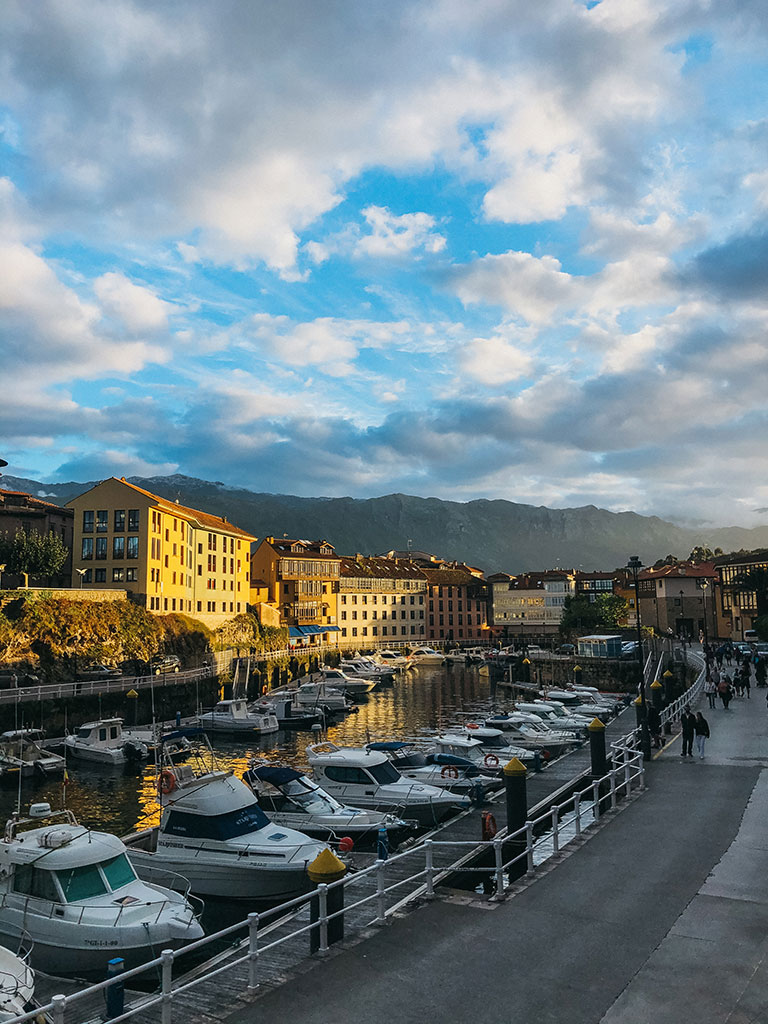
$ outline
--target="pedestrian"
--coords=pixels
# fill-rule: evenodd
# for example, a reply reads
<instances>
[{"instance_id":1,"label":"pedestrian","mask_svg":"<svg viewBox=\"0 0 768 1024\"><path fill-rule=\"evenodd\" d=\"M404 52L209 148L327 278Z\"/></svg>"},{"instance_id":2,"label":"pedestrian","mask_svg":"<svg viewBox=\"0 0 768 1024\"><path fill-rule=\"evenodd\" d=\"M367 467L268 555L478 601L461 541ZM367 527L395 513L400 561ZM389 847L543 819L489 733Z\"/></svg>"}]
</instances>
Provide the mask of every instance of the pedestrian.
<instances>
[{"instance_id":1,"label":"pedestrian","mask_svg":"<svg viewBox=\"0 0 768 1024\"><path fill-rule=\"evenodd\" d=\"M696 714L694 726L695 731L697 751L700 759L704 759L704 752L706 740L710 735L709 725L707 721L699 710Z\"/></svg>"},{"instance_id":2,"label":"pedestrian","mask_svg":"<svg viewBox=\"0 0 768 1024\"><path fill-rule=\"evenodd\" d=\"M742 693L746 693L747 698L750 699L751 681L751 672L748 670L742 678Z\"/></svg>"},{"instance_id":3,"label":"pedestrian","mask_svg":"<svg viewBox=\"0 0 768 1024\"><path fill-rule=\"evenodd\" d=\"M661 748L661 719L659 710L655 706L651 705L648 709L647 717L648 727L652 742L653 747L657 748Z\"/></svg>"},{"instance_id":4,"label":"pedestrian","mask_svg":"<svg viewBox=\"0 0 768 1024\"><path fill-rule=\"evenodd\" d=\"M768 666L765 659L761 657L755 668L756 685L761 688L765 687L768 676Z\"/></svg>"},{"instance_id":5,"label":"pedestrian","mask_svg":"<svg viewBox=\"0 0 768 1024\"><path fill-rule=\"evenodd\" d=\"M690 710L690 706L686 706L680 720L682 733L682 757L693 756L692 751L696 719Z\"/></svg>"},{"instance_id":6,"label":"pedestrian","mask_svg":"<svg viewBox=\"0 0 768 1024\"><path fill-rule=\"evenodd\" d=\"M717 685L712 677L705 679L704 688L704 692L708 698L709 706L711 709L715 708L716 697L717 693Z\"/></svg>"},{"instance_id":7,"label":"pedestrian","mask_svg":"<svg viewBox=\"0 0 768 1024\"><path fill-rule=\"evenodd\" d=\"M727 673L718 686L718 692L723 704L724 710L728 710L733 693Z\"/></svg>"}]
</instances>

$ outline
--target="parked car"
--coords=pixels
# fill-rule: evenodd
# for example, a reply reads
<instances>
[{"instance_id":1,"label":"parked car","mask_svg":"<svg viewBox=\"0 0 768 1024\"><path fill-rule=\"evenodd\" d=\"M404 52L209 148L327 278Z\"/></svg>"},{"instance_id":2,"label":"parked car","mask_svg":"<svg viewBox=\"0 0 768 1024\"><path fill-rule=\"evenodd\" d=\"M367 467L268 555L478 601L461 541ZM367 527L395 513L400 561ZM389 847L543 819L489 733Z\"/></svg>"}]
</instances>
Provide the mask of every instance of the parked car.
<instances>
[{"instance_id":1,"label":"parked car","mask_svg":"<svg viewBox=\"0 0 768 1024\"><path fill-rule=\"evenodd\" d=\"M180 658L174 654L170 654L153 659L152 664L152 669L154 674L158 675L162 673L173 672L179 672L181 665Z\"/></svg>"},{"instance_id":2,"label":"parked car","mask_svg":"<svg viewBox=\"0 0 768 1024\"><path fill-rule=\"evenodd\" d=\"M576 649L574 644L567 643L561 645L556 649L556 653L562 654L566 654L570 655L575 653Z\"/></svg>"},{"instance_id":3,"label":"parked car","mask_svg":"<svg viewBox=\"0 0 768 1024\"><path fill-rule=\"evenodd\" d=\"M96 663L78 671L78 678L87 680L96 679L120 677L122 672L117 668L100 663Z\"/></svg>"}]
</instances>

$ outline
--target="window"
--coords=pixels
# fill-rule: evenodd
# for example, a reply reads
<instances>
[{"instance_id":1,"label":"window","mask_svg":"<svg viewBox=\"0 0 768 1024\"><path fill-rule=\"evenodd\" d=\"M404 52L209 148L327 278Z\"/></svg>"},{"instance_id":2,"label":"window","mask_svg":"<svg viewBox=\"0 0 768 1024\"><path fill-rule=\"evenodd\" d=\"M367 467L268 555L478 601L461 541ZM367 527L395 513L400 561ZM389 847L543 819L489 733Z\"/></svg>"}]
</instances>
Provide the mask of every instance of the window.
<instances>
[{"instance_id":1,"label":"window","mask_svg":"<svg viewBox=\"0 0 768 1024\"><path fill-rule=\"evenodd\" d=\"M120 854L115 857L107 861L101 863L101 868L109 886L114 891L136 880L136 876L132 867L125 854Z\"/></svg>"},{"instance_id":2,"label":"window","mask_svg":"<svg viewBox=\"0 0 768 1024\"><path fill-rule=\"evenodd\" d=\"M89 533L93 532L94 526L94 510L83 511L83 526L82 528L84 533Z\"/></svg>"},{"instance_id":3,"label":"window","mask_svg":"<svg viewBox=\"0 0 768 1024\"><path fill-rule=\"evenodd\" d=\"M396 783L401 781L401 777L395 767L387 760L376 765L368 766L366 770L367 774L372 777L375 781L381 785Z\"/></svg>"},{"instance_id":4,"label":"window","mask_svg":"<svg viewBox=\"0 0 768 1024\"><path fill-rule=\"evenodd\" d=\"M13 887L14 891L31 897L48 900L52 902L60 902L60 897L51 871L37 868L31 865L17 864L13 876Z\"/></svg>"},{"instance_id":5,"label":"window","mask_svg":"<svg viewBox=\"0 0 768 1024\"><path fill-rule=\"evenodd\" d=\"M138 571L136 567L131 567L126 570L126 580L129 582L138 582Z\"/></svg>"},{"instance_id":6,"label":"window","mask_svg":"<svg viewBox=\"0 0 768 1024\"><path fill-rule=\"evenodd\" d=\"M370 785L370 780L366 772L359 768L344 766L328 765L325 770L326 777L332 781L344 784L355 785Z\"/></svg>"},{"instance_id":7,"label":"window","mask_svg":"<svg viewBox=\"0 0 768 1024\"><path fill-rule=\"evenodd\" d=\"M74 902L105 894L107 890L97 865L94 864L56 872L66 902Z\"/></svg>"},{"instance_id":8,"label":"window","mask_svg":"<svg viewBox=\"0 0 768 1024\"><path fill-rule=\"evenodd\" d=\"M125 556L125 538L122 536L113 536L113 559L118 560L122 560Z\"/></svg>"},{"instance_id":9,"label":"window","mask_svg":"<svg viewBox=\"0 0 768 1024\"><path fill-rule=\"evenodd\" d=\"M139 551L138 536L128 536L127 541L127 559L137 559L139 555Z\"/></svg>"},{"instance_id":10,"label":"window","mask_svg":"<svg viewBox=\"0 0 768 1024\"><path fill-rule=\"evenodd\" d=\"M124 582L125 578L125 569L121 567L117 567L112 569L112 582Z\"/></svg>"},{"instance_id":11,"label":"window","mask_svg":"<svg viewBox=\"0 0 768 1024\"><path fill-rule=\"evenodd\" d=\"M83 584L90 584L92 581L92 571L89 567L86 571L83 577Z\"/></svg>"},{"instance_id":12,"label":"window","mask_svg":"<svg viewBox=\"0 0 768 1024\"><path fill-rule=\"evenodd\" d=\"M107 557L107 537L97 537L96 540L95 555L96 559L105 560Z\"/></svg>"},{"instance_id":13,"label":"window","mask_svg":"<svg viewBox=\"0 0 768 1024\"><path fill-rule=\"evenodd\" d=\"M114 512L114 532L123 532L125 529L125 510L120 510L116 509Z\"/></svg>"},{"instance_id":14,"label":"window","mask_svg":"<svg viewBox=\"0 0 768 1024\"><path fill-rule=\"evenodd\" d=\"M89 560L93 558L93 551L94 547L93 542L93 538L83 536L82 541L81 560Z\"/></svg>"},{"instance_id":15,"label":"window","mask_svg":"<svg viewBox=\"0 0 768 1024\"><path fill-rule=\"evenodd\" d=\"M96 532L103 533L108 532L108 510L98 510L96 513Z\"/></svg>"}]
</instances>

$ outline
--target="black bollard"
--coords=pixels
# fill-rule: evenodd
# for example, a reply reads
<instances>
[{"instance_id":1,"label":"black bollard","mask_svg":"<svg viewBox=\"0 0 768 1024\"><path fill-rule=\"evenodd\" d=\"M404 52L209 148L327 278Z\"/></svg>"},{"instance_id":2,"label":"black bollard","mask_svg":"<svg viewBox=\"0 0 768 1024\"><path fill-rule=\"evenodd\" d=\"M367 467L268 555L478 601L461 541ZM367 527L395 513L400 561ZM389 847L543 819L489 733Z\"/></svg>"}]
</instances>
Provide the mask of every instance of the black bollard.
<instances>
[{"instance_id":1,"label":"black bollard","mask_svg":"<svg viewBox=\"0 0 768 1024\"><path fill-rule=\"evenodd\" d=\"M507 819L507 834L512 835L527 823L527 769L517 758L512 758L503 769L505 788ZM506 863L516 857L508 872L510 883L527 873L527 859L524 855L526 847L526 838L523 834L520 838L505 840L503 858Z\"/></svg>"},{"instance_id":2,"label":"black bollard","mask_svg":"<svg viewBox=\"0 0 768 1024\"><path fill-rule=\"evenodd\" d=\"M346 871L346 865L336 857L331 850L326 848L307 868L308 877L314 884L325 884L326 914L330 915L344 910L344 885L339 885L329 889L330 884L342 878ZM310 923L318 925L310 930L310 955L320 951L324 952L320 924L320 893L316 890L310 901ZM344 915L340 914L327 922L327 933L326 937L328 946L344 939Z\"/></svg>"},{"instance_id":3,"label":"black bollard","mask_svg":"<svg viewBox=\"0 0 768 1024\"><path fill-rule=\"evenodd\" d=\"M104 990L106 1009L106 1019L109 1020L121 1016L124 1011L124 982L119 980L110 985ZM107 980L122 974L125 968L125 962L123 958L118 957L110 960L107 965Z\"/></svg>"},{"instance_id":4,"label":"black bollard","mask_svg":"<svg viewBox=\"0 0 768 1024\"><path fill-rule=\"evenodd\" d=\"M604 779L608 772L608 767L606 755L605 726L599 719L595 718L588 726L590 746L591 770L590 775L593 782ZM602 815L610 808L610 799L606 796L607 784L602 782L598 796L598 814Z\"/></svg>"}]
</instances>

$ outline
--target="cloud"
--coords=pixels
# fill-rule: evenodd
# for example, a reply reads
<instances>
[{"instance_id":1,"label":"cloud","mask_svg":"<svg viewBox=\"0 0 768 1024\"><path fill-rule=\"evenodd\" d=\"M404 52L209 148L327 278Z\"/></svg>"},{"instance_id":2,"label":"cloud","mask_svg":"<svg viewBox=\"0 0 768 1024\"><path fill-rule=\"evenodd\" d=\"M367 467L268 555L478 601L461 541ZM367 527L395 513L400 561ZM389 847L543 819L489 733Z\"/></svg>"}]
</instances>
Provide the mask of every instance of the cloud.
<instances>
[{"instance_id":1,"label":"cloud","mask_svg":"<svg viewBox=\"0 0 768 1024\"><path fill-rule=\"evenodd\" d=\"M168 327L168 315L172 308L170 304L158 298L153 290L133 283L123 273L109 272L94 280L93 288L105 312L119 321L132 333L151 332L161 330Z\"/></svg>"},{"instance_id":2,"label":"cloud","mask_svg":"<svg viewBox=\"0 0 768 1024\"><path fill-rule=\"evenodd\" d=\"M461 370L481 383L492 387L500 386L533 374L535 362L529 353L499 335L487 338L476 338L465 348L460 358Z\"/></svg>"},{"instance_id":3,"label":"cloud","mask_svg":"<svg viewBox=\"0 0 768 1024\"><path fill-rule=\"evenodd\" d=\"M434 232L435 218L425 213L411 213L398 216L393 214L386 207L368 206L362 213L371 231L360 239L355 250L357 254L375 257L386 257L401 256L411 253L415 250L422 250L428 253L440 253L445 247L446 241L445 237Z\"/></svg>"}]
</instances>

